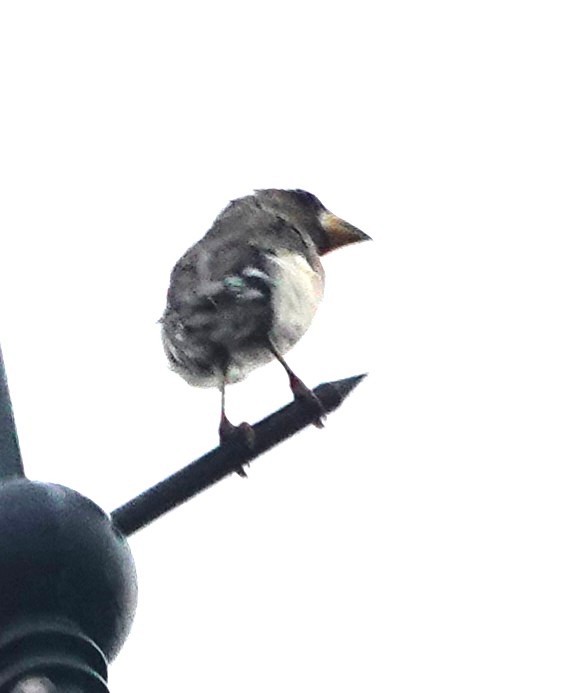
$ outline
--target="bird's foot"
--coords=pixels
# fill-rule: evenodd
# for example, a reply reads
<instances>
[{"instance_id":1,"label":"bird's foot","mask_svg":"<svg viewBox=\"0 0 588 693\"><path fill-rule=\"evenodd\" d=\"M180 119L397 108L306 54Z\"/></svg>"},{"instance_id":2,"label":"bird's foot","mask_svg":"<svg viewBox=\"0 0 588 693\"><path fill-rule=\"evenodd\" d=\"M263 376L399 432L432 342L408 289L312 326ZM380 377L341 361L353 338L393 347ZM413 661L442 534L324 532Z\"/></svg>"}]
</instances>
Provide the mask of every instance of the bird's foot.
<instances>
[{"instance_id":1,"label":"bird's foot","mask_svg":"<svg viewBox=\"0 0 588 693\"><path fill-rule=\"evenodd\" d=\"M230 442L234 442L239 445L243 445L249 450L253 450L255 443L255 435L253 427L249 423L243 422L237 426L233 424L223 414L219 427L219 437L221 445ZM241 477L246 478L247 474L243 466L239 465L234 471Z\"/></svg>"},{"instance_id":2,"label":"bird's foot","mask_svg":"<svg viewBox=\"0 0 588 693\"><path fill-rule=\"evenodd\" d=\"M326 412L320 400L311 389L309 389L296 375L290 375L290 387L295 399L314 409L317 413L317 417L312 424L318 428L324 428L324 419L326 416Z\"/></svg>"}]
</instances>

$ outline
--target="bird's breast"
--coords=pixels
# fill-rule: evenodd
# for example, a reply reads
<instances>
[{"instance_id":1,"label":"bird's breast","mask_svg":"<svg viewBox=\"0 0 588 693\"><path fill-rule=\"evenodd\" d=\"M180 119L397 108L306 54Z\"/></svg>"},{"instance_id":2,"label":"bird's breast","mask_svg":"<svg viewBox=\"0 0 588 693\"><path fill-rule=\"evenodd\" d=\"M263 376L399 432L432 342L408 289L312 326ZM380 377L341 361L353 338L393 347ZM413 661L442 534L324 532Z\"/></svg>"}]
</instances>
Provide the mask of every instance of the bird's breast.
<instances>
[{"instance_id":1,"label":"bird's breast","mask_svg":"<svg viewBox=\"0 0 588 693\"><path fill-rule=\"evenodd\" d=\"M314 268L303 255L290 252L279 252L267 257L268 265L273 282L272 300L273 320L270 336L277 350L283 353L293 346L307 330L315 314L324 292L324 271L317 257Z\"/></svg>"}]
</instances>

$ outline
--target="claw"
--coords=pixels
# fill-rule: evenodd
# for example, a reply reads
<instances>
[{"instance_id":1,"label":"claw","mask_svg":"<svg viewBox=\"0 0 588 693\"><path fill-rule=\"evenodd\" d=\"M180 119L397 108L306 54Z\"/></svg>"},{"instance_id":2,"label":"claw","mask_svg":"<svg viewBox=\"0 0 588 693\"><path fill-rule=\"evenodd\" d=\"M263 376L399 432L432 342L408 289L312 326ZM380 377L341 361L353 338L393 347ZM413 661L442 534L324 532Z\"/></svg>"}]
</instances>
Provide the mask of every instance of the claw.
<instances>
[{"instance_id":1,"label":"claw","mask_svg":"<svg viewBox=\"0 0 588 693\"><path fill-rule=\"evenodd\" d=\"M324 422L323 420L326 416L326 412L319 398L296 375L288 365L283 357L270 340L268 348L274 356L286 371L289 378L290 388L296 400L304 402L317 411L317 418L312 424L318 428L324 428Z\"/></svg>"},{"instance_id":2,"label":"claw","mask_svg":"<svg viewBox=\"0 0 588 693\"><path fill-rule=\"evenodd\" d=\"M237 426L233 425L223 414L219 428L219 437L221 445L228 442L234 442L239 445L245 445L248 450L253 450L255 443L255 436L253 427L249 423L243 422ZM243 466L239 465L234 471L243 478L247 478L247 474Z\"/></svg>"},{"instance_id":3,"label":"claw","mask_svg":"<svg viewBox=\"0 0 588 693\"><path fill-rule=\"evenodd\" d=\"M297 376L290 374L290 386L295 399L305 403L307 405L318 411L317 419L313 421L313 425L318 428L324 428L324 418L326 417L326 413L320 400L313 391L308 388Z\"/></svg>"}]
</instances>

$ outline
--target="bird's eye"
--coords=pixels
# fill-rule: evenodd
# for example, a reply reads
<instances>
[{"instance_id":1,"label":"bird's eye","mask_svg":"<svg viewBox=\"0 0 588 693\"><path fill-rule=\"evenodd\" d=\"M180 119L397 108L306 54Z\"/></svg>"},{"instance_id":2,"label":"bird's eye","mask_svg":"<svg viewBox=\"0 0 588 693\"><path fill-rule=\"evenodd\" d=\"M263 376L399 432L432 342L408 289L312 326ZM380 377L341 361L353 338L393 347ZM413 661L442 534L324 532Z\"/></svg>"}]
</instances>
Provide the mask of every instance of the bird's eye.
<instances>
[{"instance_id":1,"label":"bird's eye","mask_svg":"<svg viewBox=\"0 0 588 693\"><path fill-rule=\"evenodd\" d=\"M297 189L293 191L299 199L306 204L316 207L320 207L322 206L320 202L316 196L311 193L301 189Z\"/></svg>"}]
</instances>

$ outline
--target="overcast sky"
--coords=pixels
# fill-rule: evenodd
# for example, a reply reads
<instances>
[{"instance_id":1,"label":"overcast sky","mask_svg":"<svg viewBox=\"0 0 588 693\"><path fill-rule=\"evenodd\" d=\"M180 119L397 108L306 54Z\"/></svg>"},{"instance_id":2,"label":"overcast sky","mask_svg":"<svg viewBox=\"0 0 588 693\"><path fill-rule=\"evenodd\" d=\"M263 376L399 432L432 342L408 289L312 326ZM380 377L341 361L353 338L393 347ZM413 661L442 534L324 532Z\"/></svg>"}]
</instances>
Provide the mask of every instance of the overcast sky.
<instances>
[{"instance_id":1,"label":"overcast sky","mask_svg":"<svg viewBox=\"0 0 588 693\"><path fill-rule=\"evenodd\" d=\"M303 187L317 194L330 209L370 234L375 242L338 251L326 257L327 292L312 328L290 355L290 364L308 385L369 371L369 377L321 431L311 428L252 464L248 481L233 476L129 539L138 568L140 596L133 632L110 671L111 692L182 690L209 693L363 691L372 693L586 691L588 684L587 442L586 213L587 166L586 25L580 2L547 2L250 3L117 2L4 2L0 11L1 175L0 333L27 475L73 487L109 511L216 445L219 393L191 388L168 369L157 331L171 268L229 200L263 187ZM278 364L269 364L227 391L229 418L254 422L290 400L286 377Z\"/></svg>"}]
</instances>

